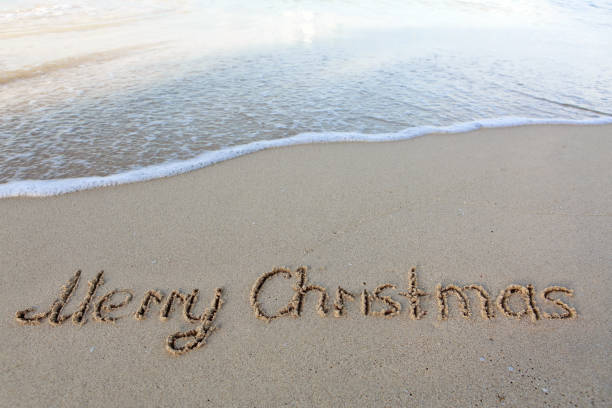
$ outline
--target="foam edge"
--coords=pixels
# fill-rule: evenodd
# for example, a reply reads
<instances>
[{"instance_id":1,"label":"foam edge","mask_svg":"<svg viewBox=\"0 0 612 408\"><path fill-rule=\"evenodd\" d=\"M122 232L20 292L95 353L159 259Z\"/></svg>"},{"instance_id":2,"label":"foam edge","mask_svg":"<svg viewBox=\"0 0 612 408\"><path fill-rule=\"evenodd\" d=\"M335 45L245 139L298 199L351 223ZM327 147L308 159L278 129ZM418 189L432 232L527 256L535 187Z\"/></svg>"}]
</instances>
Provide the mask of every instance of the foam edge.
<instances>
[{"instance_id":1,"label":"foam edge","mask_svg":"<svg viewBox=\"0 0 612 408\"><path fill-rule=\"evenodd\" d=\"M0 184L0 198L19 197L42 197L58 195L97 188L150 180L177 175L209 166L224 161L266 149L305 144L341 142L380 142L405 140L434 133L463 133L483 128L491 128L512 127L528 125L595 125L612 124L612 117L601 117L577 120L567 119L541 119L535 118L501 117L503 118L485 119L459 123L447 126L424 126L412 127L393 133L368 134L353 132L308 132L281 139L264 140L226 148L216 151L208 151L190 159L165 163L105 176L42 180L21 180Z\"/></svg>"}]
</instances>

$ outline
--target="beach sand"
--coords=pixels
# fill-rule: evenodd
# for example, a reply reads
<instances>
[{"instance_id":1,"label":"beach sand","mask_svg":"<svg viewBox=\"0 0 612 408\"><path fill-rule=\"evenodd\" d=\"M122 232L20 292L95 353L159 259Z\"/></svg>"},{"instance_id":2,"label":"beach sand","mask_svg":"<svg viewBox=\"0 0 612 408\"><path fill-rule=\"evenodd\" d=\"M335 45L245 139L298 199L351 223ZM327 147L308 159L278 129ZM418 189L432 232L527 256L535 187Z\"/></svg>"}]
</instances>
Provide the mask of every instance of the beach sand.
<instances>
[{"instance_id":1,"label":"beach sand","mask_svg":"<svg viewBox=\"0 0 612 408\"><path fill-rule=\"evenodd\" d=\"M432 135L401 142L303 145L259 152L176 177L45 198L0 199L0 278L1 406L252 406L610 406L612 402L611 316L612 222L612 126L533 126L480 130L466 134ZM215 287L224 289L206 345L175 357L164 346L168 335L201 326L184 320L179 303L166 321L159 320L159 305L153 304L143 320L133 318L147 289L157 289L166 295L176 288L187 294L198 287L201 299L192 310L195 315L211 304ZM494 300L508 285L533 286L539 320L520 292L510 298L509 310L530 312L518 319L508 318L493 304L493 319L482 318L478 299L470 289L471 318L462 317L457 298L450 292L448 320L440 320L436 294L437 285L482 285ZM317 315L318 291L306 293L300 317L283 316L268 323L256 317L250 302L251 289L260 275L282 266L294 272L290 280L278 275L265 282L258 299L264 313L272 315L294 297L295 270L306 265L308 282L325 288L329 296L327 317ZM59 316L75 313L95 275L104 269L104 279L80 327L68 319L62 324L21 325L15 318L16 312L32 307L45 312L60 294L60 288L79 270L83 271L77 290ZM110 312L101 307L102 316L125 316L114 323L96 321L92 313L101 297L114 288L132 289L135 298L124 307ZM382 293L401 303L401 313L384 318L375 314L391 306L379 300L372 302L370 315L362 315L361 293L386 283L393 284ZM551 294L576 310L576 319L547 319L547 313L567 314L565 310L539 297L544 289L555 285L574 290L573 298L558 292ZM418 297L424 317L411 320L408 287L411 268L415 266L419 289L430 295ZM338 285L356 296L345 303L345 317L335 317L332 308ZM126 294L118 294L110 303L119 303Z\"/></svg>"}]
</instances>

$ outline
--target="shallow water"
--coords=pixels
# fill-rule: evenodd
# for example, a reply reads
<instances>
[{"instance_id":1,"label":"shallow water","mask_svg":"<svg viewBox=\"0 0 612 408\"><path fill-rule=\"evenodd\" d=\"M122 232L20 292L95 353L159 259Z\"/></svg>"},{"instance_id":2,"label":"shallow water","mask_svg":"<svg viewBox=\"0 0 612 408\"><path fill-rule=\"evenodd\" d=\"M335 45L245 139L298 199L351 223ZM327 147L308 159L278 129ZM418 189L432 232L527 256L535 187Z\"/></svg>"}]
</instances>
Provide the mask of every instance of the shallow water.
<instances>
[{"instance_id":1,"label":"shallow water","mask_svg":"<svg viewBox=\"0 0 612 408\"><path fill-rule=\"evenodd\" d=\"M445 126L482 119L506 117L583 119L612 116L612 3L608 1L433 1L253 1L180 1L10 1L0 4L0 183L10 183L14 193L15 182L115 175L139 169L143 179L168 174L149 166L186 161L234 146L315 132L319 141L338 139L330 132L353 132L376 135L429 126ZM36 194L36 184L29 183L29 192Z\"/></svg>"}]
</instances>

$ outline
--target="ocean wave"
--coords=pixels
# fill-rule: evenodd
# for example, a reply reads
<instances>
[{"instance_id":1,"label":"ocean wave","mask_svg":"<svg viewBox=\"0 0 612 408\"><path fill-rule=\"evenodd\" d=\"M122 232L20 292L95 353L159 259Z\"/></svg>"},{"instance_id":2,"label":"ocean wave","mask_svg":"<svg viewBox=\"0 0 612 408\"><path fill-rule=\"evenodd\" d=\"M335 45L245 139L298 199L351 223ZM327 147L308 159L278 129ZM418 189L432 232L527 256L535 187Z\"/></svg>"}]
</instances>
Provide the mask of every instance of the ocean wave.
<instances>
[{"instance_id":1,"label":"ocean wave","mask_svg":"<svg viewBox=\"0 0 612 408\"><path fill-rule=\"evenodd\" d=\"M554 119L503 117L464 122L446 126L420 126L407 128L398 132L388 133L368 134L353 132L308 132L281 139L263 140L213 151L208 151L188 160L170 162L158 165L154 165L106 176L42 180L21 180L0 184L0 198L17 197L44 197L103 187L151 180L181 174L234 158L266 149L305 144L340 142L380 142L404 140L435 133L463 133L483 128L496 128L529 125L593 125L612 124L612 117L601 117L577 120L567 119Z\"/></svg>"}]
</instances>

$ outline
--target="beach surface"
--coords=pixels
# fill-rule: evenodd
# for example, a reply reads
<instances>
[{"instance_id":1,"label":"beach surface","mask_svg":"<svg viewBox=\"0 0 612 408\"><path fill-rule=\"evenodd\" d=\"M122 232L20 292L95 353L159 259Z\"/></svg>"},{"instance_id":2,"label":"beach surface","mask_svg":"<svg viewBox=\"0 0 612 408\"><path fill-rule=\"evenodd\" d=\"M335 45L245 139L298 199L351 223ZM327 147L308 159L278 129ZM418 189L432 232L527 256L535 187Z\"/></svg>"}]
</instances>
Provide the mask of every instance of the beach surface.
<instances>
[{"instance_id":1,"label":"beach surface","mask_svg":"<svg viewBox=\"0 0 612 408\"><path fill-rule=\"evenodd\" d=\"M480 130L464 134L435 134L401 142L317 144L266 150L175 177L44 198L13 198L0 200L0 343L0 405L16 407L45 406L503 406L610 406L612 402L611 318L612 222L612 125L596 126L531 126ZM134 318L146 291L154 289L166 296L176 289L187 295L197 288L200 296L191 313L199 316L206 306L213 329L205 337L206 345L176 356L165 346L169 334L192 331L203 324L184 320L183 306L177 302L164 321L159 318L161 304L153 303L140 320ZM256 300L264 315L272 316L296 298L300 267L305 266L307 282L319 288L304 292L301 306L269 322L255 316L251 292L258 278L280 266L292 272L264 280ZM471 316L463 317L458 295L447 293L448 319L441 320L436 285L481 285L491 296L489 320L474 290L467 290ZM48 315L37 324L19 324L15 313L33 307L37 310L22 314L22 320L49 310L78 269L81 279L53 326ZM72 323L91 282L102 269L104 276L79 324ZM495 304L500 292L514 283L518 291L508 298L507 309L525 314L511 319ZM549 318L572 313L541 296L550 287L573 289L573 296L558 291L548 293L576 312L576 318ZM342 317L335 316L338 286L354 295L354 301L345 300ZM128 291L102 298L115 288L133 291L131 302L115 310L107 306L126 298ZM413 266L421 296L413 296L409 282ZM214 289L221 288L221 304L211 318ZM317 307L322 288L329 296L324 308ZM522 290L534 292L532 304ZM415 314L413 299L420 301Z\"/></svg>"}]
</instances>

